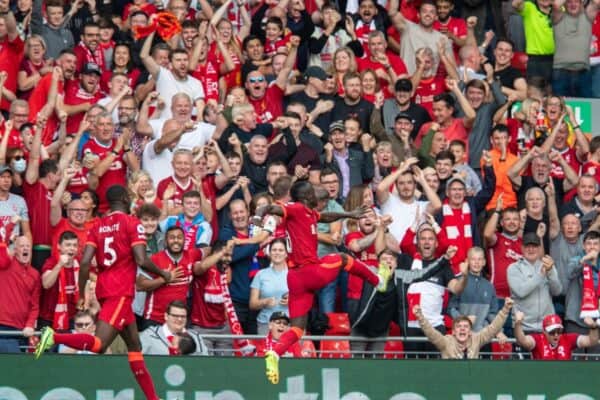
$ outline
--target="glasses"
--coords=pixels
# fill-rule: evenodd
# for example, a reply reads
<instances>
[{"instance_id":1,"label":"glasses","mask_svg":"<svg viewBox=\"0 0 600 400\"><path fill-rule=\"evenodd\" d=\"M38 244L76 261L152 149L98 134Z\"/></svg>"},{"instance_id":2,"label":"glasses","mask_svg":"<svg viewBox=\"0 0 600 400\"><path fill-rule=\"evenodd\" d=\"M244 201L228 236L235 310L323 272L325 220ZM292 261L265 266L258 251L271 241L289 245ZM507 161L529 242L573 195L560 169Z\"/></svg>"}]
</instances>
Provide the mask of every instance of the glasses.
<instances>
[{"instance_id":1,"label":"glasses","mask_svg":"<svg viewBox=\"0 0 600 400\"><path fill-rule=\"evenodd\" d=\"M550 330L549 335L554 336L561 335L563 333L563 329L556 329L551 331Z\"/></svg>"},{"instance_id":2,"label":"glasses","mask_svg":"<svg viewBox=\"0 0 600 400\"><path fill-rule=\"evenodd\" d=\"M87 209L83 208L69 208L68 211L86 212L87 212Z\"/></svg>"},{"instance_id":3,"label":"glasses","mask_svg":"<svg viewBox=\"0 0 600 400\"><path fill-rule=\"evenodd\" d=\"M185 314L173 314L169 313L167 314L173 318L178 319L186 319L187 317L187 315Z\"/></svg>"},{"instance_id":4,"label":"glasses","mask_svg":"<svg viewBox=\"0 0 600 400\"><path fill-rule=\"evenodd\" d=\"M257 83L264 82L265 80L265 78L261 76L262 77L250 77L249 80L250 83Z\"/></svg>"},{"instance_id":5,"label":"glasses","mask_svg":"<svg viewBox=\"0 0 600 400\"><path fill-rule=\"evenodd\" d=\"M90 327L92 324L92 322L75 322L75 324L74 324L76 328L84 329Z\"/></svg>"},{"instance_id":6,"label":"glasses","mask_svg":"<svg viewBox=\"0 0 600 400\"><path fill-rule=\"evenodd\" d=\"M17 155L13 157L13 160L18 161L19 161L25 158L23 155Z\"/></svg>"}]
</instances>

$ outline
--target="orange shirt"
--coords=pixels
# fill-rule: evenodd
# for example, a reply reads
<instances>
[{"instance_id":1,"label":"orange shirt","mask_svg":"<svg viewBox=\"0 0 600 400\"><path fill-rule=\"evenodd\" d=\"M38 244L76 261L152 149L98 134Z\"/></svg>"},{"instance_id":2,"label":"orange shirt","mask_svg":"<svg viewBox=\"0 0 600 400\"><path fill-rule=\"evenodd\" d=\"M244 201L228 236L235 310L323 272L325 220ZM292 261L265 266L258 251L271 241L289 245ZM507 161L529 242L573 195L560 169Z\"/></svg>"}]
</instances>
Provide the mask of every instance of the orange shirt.
<instances>
[{"instance_id":1,"label":"orange shirt","mask_svg":"<svg viewBox=\"0 0 600 400\"><path fill-rule=\"evenodd\" d=\"M500 194L503 193L502 202L503 200L503 209L510 207L517 207L517 196L513 189L512 184L508 176L508 170L518 161L518 157L507 151L506 157L506 161L500 161L501 153L498 149L491 149L490 152L492 159L493 168L496 176L496 188L493 196L486 206L486 210L491 210L495 208L497 199ZM482 173L484 172L483 163L482 161Z\"/></svg>"}]
</instances>

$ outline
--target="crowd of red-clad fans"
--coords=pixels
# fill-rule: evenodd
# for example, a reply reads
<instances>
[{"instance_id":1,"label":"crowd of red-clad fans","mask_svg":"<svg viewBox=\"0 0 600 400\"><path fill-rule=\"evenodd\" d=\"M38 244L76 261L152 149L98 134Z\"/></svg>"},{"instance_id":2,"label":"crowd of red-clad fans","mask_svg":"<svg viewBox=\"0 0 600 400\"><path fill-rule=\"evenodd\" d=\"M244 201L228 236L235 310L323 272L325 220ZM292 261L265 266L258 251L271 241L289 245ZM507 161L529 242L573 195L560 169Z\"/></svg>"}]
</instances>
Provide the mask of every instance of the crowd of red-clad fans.
<instances>
[{"instance_id":1,"label":"crowd of red-clad fans","mask_svg":"<svg viewBox=\"0 0 600 400\"><path fill-rule=\"evenodd\" d=\"M404 342L405 354L439 350L445 358L473 358L495 337L502 343L510 336L536 359L570 359L573 353L598 353L600 223L600 138L584 132L566 97L600 97L600 0L511 1L397 0L132 0L0 0L0 333L0 352L15 352L44 325L62 331L93 332L98 306L94 276L79 290L79 265L89 229L109 208L105 191L114 184L128 187L131 213L141 220L151 261L174 276L173 280L138 271L134 308L145 354L232 354L234 343L218 334L231 334L230 302L244 333L268 335L258 343L257 355L269 350L289 325L287 273L290 245L277 217L252 218L260 207L290 201L290 186L305 179L315 187L319 213L367 208L360 218L318 224L318 256L345 251L375 269L382 262L394 270L422 269L439 262L432 273L410 284L395 278L384 293L346 272L316 295L309 331L318 334L327 323L324 313L347 312L352 336L383 338L389 335L428 336L429 342ZM383 354L385 341L352 341L352 351ZM273 225L262 244L247 244L263 230L262 223ZM313 349L294 346L293 356L313 355ZM110 242L104 242L104 262L116 254ZM75 352L63 346L56 351Z\"/></svg>"}]
</instances>

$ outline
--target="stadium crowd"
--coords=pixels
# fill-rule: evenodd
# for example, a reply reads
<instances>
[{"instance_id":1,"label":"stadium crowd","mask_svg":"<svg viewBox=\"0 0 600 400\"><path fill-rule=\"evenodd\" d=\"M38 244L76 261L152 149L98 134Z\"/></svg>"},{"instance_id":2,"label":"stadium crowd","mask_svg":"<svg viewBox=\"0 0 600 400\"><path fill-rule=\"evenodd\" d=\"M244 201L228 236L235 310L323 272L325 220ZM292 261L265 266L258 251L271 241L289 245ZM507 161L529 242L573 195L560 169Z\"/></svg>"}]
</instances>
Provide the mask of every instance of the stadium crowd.
<instances>
[{"instance_id":1,"label":"stadium crowd","mask_svg":"<svg viewBox=\"0 0 600 400\"><path fill-rule=\"evenodd\" d=\"M512 0L512 4L495 0L331 0L154 0L16 0L0 0L0 314L0 332L19 331L24 337L0 336L0 352L18 352L23 341L35 342L34 332L47 325L57 330L93 333L99 308L94 269L80 294L79 270L89 231L110 208L107 190L117 184L127 187L131 213L142 223L147 255L166 275L138 271L134 304L144 354L230 355L238 341L201 336L238 333L267 335L255 351L260 356L273 347L289 326L287 273L292 249L284 228L287 210L280 217L263 211L291 201L290 190L305 180L313 186L317 213L346 213L349 218L317 223L318 257L345 252L376 271L381 264L393 271L385 291L345 271L316 295L311 321L336 311L348 313L353 335L384 339L395 324L405 336L428 336L430 342L405 342L407 353L439 350L443 358L476 358L486 342L512 337L536 359L570 359L573 351L599 353L597 321L600 290L600 138L584 133L565 97L600 97L600 0ZM385 342L352 342L353 350L381 353ZM117 261L114 245L104 240L102 269ZM287 353L296 356L311 354L296 343ZM61 354L78 351L61 344Z\"/></svg>"}]
</instances>

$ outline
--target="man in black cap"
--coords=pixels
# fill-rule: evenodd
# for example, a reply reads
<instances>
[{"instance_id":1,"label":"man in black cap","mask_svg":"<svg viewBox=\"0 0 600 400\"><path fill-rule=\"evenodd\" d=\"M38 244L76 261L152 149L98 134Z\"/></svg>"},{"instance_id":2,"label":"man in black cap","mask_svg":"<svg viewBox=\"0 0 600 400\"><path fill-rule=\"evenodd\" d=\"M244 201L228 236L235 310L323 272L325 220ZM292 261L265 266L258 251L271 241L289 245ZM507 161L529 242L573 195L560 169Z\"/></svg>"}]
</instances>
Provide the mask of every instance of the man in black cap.
<instances>
[{"instance_id":1,"label":"man in black cap","mask_svg":"<svg viewBox=\"0 0 600 400\"><path fill-rule=\"evenodd\" d=\"M413 85L409 79L400 79L395 83L394 92L394 98L387 99L384 103L383 108L383 122L388 135L393 136L395 128L396 116L401 112L407 114L411 119L413 123L410 137L414 139L422 125L427 122L431 121L431 117L425 108L415 103L411 100L413 95Z\"/></svg>"},{"instance_id":2,"label":"man in black cap","mask_svg":"<svg viewBox=\"0 0 600 400\"><path fill-rule=\"evenodd\" d=\"M273 346L278 342L281 337L290 327L290 318L284 311L278 311L271 314L268 325L269 331L264 341L257 344L256 355L259 356L264 356L266 351L273 350ZM303 357L302 350L299 342L295 342L283 356L284 357Z\"/></svg>"},{"instance_id":3,"label":"man in black cap","mask_svg":"<svg viewBox=\"0 0 600 400\"><path fill-rule=\"evenodd\" d=\"M553 259L548 255L544 255L541 239L535 232L524 233L522 244L522 258L509 266L507 273L507 277L512 297L515 301L516 309L523 312L525 316L522 322L522 326L525 333L542 332L542 320L547 315L555 313L551 296L558 296L562 288Z\"/></svg>"},{"instance_id":4,"label":"man in black cap","mask_svg":"<svg viewBox=\"0 0 600 400\"><path fill-rule=\"evenodd\" d=\"M304 76L306 83L305 89L301 92L290 95L288 103L297 102L304 104L308 113L312 114L314 124L325 134L328 132L330 123L332 122L331 111L334 105L333 96L327 94L327 87L326 80L331 77L321 67L315 66L310 66L305 71Z\"/></svg>"},{"instance_id":5,"label":"man in black cap","mask_svg":"<svg viewBox=\"0 0 600 400\"><path fill-rule=\"evenodd\" d=\"M65 87L64 110L68 114L67 125L67 133L71 134L75 134L79 128L85 114L90 108L94 104L104 97L104 93L101 90L99 85L101 74L100 66L92 62L84 64L79 77L79 85L69 85Z\"/></svg>"},{"instance_id":6,"label":"man in black cap","mask_svg":"<svg viewBox=\"0 0 600 400\"><path fill-rule=\"evenodd\" d=\"M404 111L397 114L395 118L391 133L388 140L391 142L394 155L398 158L398 162L401 162L417 154L417 150L413 144L412 134L414 130L415 122L412 115Z\"/></svg>"}]
</instances>

